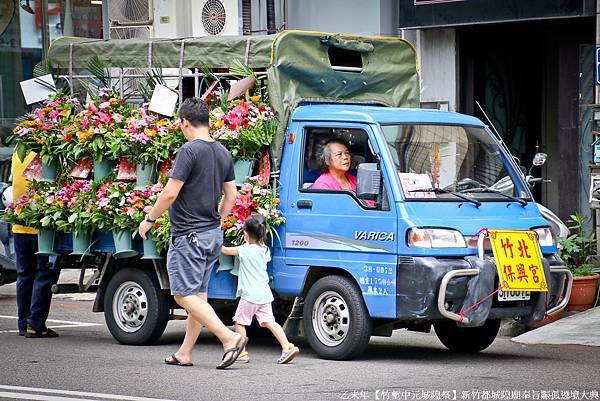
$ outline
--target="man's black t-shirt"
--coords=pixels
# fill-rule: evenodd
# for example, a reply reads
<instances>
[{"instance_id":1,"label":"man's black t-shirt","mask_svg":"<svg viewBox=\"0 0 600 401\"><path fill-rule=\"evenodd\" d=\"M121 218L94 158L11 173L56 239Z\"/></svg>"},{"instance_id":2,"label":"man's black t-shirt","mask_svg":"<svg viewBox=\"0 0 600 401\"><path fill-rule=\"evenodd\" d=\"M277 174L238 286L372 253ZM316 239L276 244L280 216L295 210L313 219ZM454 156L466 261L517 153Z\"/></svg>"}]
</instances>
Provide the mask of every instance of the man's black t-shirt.
<instances>
[{"instance_id":1,"label":"man's black t-shirt","mask_svg":"<svg viewBox=\"0 0 600 401\"><path fill-rule=\"evenodd\" d=\"M192 232L201 232L213 229L220 225L220 216L218 212L218 206L224 182L234 181L235 177L232 157L228 150L220 143L216 141L212 142L196 139L183 145L177 155L171 172L170 177L184 182L176 200L169 209L171 225L171 235L175 237L186 235Z\"/></svg>"}]
</instances>

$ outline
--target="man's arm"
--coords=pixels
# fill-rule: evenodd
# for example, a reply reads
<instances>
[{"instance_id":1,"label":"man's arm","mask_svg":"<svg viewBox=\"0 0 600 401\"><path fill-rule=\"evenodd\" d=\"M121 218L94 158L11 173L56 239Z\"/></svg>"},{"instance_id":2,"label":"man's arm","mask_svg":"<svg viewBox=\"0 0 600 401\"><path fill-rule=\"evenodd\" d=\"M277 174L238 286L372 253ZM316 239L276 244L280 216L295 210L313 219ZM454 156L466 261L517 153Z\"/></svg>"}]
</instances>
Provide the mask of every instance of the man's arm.
<instances>
[{"instance_id":1,"label":"man's arm","mask_svg":"<svg viewBox=\"0 0 600 401\"><path fill-rule=\"evenodd\" d=\"M179 193L184 183L184 182L174 178L170 178L165 186L161 192L153 208L148 215L150 220L155 220L159 217L173 204Z\"/></svg>"},{"instance_id":2,"label":"man's arm","mask_svg":"<svg viewBox=\"0 0 600 401\"><path fill-rule=\"evenodd\" d=\"M235 180L232 181L224 182L222 192L223 190L224 195L219 206L219 213L221 217L221 220L224 220L229 214L235 202L237 191Z\"/></svg>"}]
</instances>

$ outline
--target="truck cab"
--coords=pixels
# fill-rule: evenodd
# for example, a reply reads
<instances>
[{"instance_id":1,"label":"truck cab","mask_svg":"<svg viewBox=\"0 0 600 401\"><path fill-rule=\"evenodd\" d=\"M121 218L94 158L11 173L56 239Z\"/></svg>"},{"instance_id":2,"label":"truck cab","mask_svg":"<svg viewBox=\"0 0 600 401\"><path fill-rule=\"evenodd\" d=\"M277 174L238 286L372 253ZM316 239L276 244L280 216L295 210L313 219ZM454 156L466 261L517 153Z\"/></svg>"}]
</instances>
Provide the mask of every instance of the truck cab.
<instances>
[{"instance_id":1,"label":"truck cab","mask_svg":"<svg viewBox=\"0 0 600 401\"><path fill-rule=\"evenodd\" d=\"M548 310L563 308L561 297L569 284L567 271L556 253L557 249L547 221L542 217L519 168L500 140L479 119L461 114L430 110L342 104L303 104L294 110L286 135L281 162L280 187L281 207L287 222L279 228L280 241L273 244L273 289L281 297L299 297L304 331L312 347L323 357L335 359L351 358L363 350L372 334L390 335L397 327L428 332L433 325L441 341L451 350L480 351L492 343L498 332L501 318L540 320ZM498 277L489 244L480 234L487 229L534 230L537 234L549 288L548 293L497 294ZM365 166L375 167L379 178L379 188L372 201L352 191L334 191L312 188L314 181L324 171L321 163L323 144L333 138L343 139L351 154L350 175ZM506 176L514 183L514 194L507 196L493 191L492 185ZM364 178L358 173L358 188Z\"/></svg>"}]
</instances>

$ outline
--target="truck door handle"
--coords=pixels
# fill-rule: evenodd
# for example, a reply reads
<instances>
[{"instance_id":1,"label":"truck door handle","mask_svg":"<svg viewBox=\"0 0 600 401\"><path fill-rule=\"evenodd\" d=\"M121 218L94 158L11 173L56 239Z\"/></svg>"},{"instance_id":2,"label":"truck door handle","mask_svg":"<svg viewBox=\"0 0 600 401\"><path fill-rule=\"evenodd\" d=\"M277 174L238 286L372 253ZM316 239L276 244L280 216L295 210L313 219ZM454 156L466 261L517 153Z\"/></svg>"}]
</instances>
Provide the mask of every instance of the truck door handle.
<instances>
[{"instance_id":1,"label":"truck door handle","mask_svg":"<svg viewBox=\"0 0 600 401\"><path fill-rule=\"evenodd\" d=\"M299 209L302 208L306 208L311 209L313 204L312 201L312 200L303 199L297 201L297 206Z\"/></svg>"}]
</instances>

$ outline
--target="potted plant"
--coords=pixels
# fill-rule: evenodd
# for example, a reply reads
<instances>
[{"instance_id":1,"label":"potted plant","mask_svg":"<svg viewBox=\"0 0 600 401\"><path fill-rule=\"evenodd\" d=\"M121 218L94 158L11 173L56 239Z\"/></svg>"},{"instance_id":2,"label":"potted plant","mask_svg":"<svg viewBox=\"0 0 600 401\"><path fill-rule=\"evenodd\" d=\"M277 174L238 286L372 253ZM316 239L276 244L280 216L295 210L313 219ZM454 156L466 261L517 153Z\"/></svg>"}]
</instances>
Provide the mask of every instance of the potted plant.
<instances>
[{"instance_id":1,"label":"potted plant","mask_svg":"<svg viewBox=\"0 0 600 401\"><path fill-rule=\"evenodd\" d=\"M72 233L73 250L71 255L79 255L86 256L91 255L92 238L95 230L92 221L92 206L94 202L94 194L91 181L85 181L79 180L65 188L68 193L68 207L70 214L67 219L67 226L65 230Z\"/></svg>"},{"instance_id":2,"label":"potted plant","mask_svg":"<svg viewBox=\"0 0 600 401\"><path fill-rule=\"evenodd\" d=\"M236 181L240 186L252 172L256 161L256 157L262 147L271 143L273 137L277 129L277 121L273 112L269 105L263 101L260 95L251 96L247 94L246 98L238 99L227 102L226 92L217 92L214 98L217 103L211 110L210 117L211 130L215 139L219 140L230 152L235 160L235 169Z\"/></svg>"},{"instance_id":3,"label":"potted plant","mask_svg":"<svg viewBox=\"0 0 600 401\"><path fill-rule=\"evenodd\" d=\"M584 218L580 215L571 215L568 223L572 225L568 228L574 233L565 239L559 239L559 244L561 245L560 256L568 268L573 272L574 278L573 288L569 302L567 306L567 310L578 311L589 309L593 306L596 296L599 274L593 274L593 270L594 266L591 262L591 257L596 255L596 238L595 234L586 232L584 225Z\"/></svg>"},{"instance_id":4,"label":"potted plant","mask_svg":"<svg viewBox=\"0 0 600 401\"><path fill-rule=\"evenodd\" d=\"M67 96L61 92L58 92L43 102L44 107L36 108L33 113L28 114L13 130L13 134L8 140L16 144L16 151L20 159L24 160L27 154L34 152L40 156L42 163L42 180L51 181L56 178L59 165L63 164L69 157L69 147L73 140L70 130L73 118L82 109L78 100Z\"/></svg>"},{"instance_id":5,"label":"potted plant","mask_svg":"<svg viewBox=\"0 0 600 401\"><path fill-rule=\"evenodd\" d=\"M133 192L133 185L122 182L115 182L109 181L96 184L97 190L95 187L96 198L91 217L92 223L100 230L111 230L115 247L114 258L125 258L135 256L139 253L133 249L131 230L135 228L135 223L130 213L125 205L129 194Z\"/></svg>"},{"instance_id":6,"label":"potted plant","mask_svg":"<svg viewBox=\"0 0 600 401\"><path fill-rule=\"evenodd\" d=\"M124 99L120 98L114 89L103 88L98 91L98 95L87 104L85 108L77 117L73 128L74 138L73 145L70 150L75 160L90 156L94 161L94 180L100 180L110 173L115 159L113 146L114 142L113 137L118 137L125 129L125 121L131 112Z\"/></svg>"},{"instance_id":7,"label":"potted plant","mask_svg":"<svg viewBox=\"0 0 600 401\"><path fill-rule=\"evenodd\" d=\"M124 211L131 216L136 227L137 228L144 218L151 210L163 188L162 183L158 183L150 187L148 186L141 190L135 190L132 194L128 196ZM147 238L143 240L143 255L142 259L160 259L162 258L159 252L154 232L156 228L161 224L156 221L153 228L146 236Z\"/></svg>"}]
</instances>

